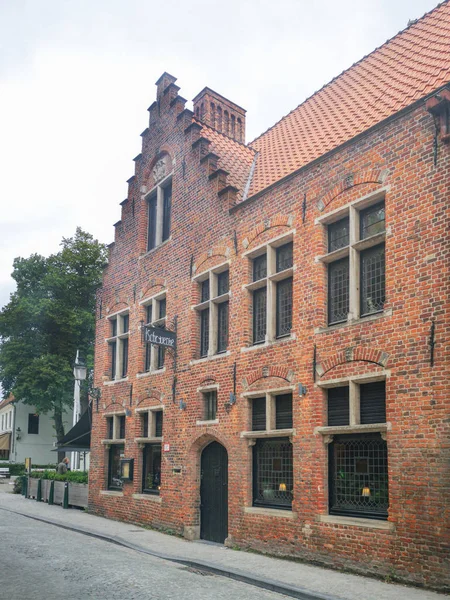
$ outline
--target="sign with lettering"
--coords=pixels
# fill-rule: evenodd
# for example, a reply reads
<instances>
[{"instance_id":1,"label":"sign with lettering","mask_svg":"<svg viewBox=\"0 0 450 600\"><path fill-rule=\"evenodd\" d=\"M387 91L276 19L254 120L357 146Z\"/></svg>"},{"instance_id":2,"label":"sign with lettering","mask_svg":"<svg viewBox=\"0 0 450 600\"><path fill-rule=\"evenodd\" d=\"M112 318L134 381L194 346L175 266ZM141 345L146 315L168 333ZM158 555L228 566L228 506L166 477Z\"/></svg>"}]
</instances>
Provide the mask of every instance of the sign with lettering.
<instances>
[{"instance_id":1,"label":"sign with lettering","mask_svg":"<svg viewBox=\"0 0 450 600\"><path fill-rule=\"evenodd\" d=\"M175 349L176 345L176 333L162 328L149 326L145 326L144 331L144 341L147 343L168 348Z\"/></svg>"}]
</instances>

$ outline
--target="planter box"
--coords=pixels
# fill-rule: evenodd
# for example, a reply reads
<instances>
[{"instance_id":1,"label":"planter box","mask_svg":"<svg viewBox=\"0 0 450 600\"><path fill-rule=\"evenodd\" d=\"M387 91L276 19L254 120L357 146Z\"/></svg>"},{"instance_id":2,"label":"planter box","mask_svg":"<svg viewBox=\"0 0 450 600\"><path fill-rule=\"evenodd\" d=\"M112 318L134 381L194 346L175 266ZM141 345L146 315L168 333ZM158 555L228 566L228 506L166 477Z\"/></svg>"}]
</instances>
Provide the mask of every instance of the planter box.
<instances>
[{"instance_id":1,"label":"planter box","mask_svg":"<svg viewBox=\"0 0 450 600\"><path fill-rule=\"evenodd\" d=\"M41 480L41 491L42 501L44 502L48 502L50 490L51 482L50 480Z\"/></svg>"},{"instance_id":2,"label":"planter box","mask_svg":"<svg viewBox=\"0 0 450 600\"><path fill-rule=\"evenodd\" d=\"M38 479L29 477L28 480L28 493L27 497L30 498L36 498L37 494L38 483Z\"/></svg>"},{"instance_id":3,"label":"planter box","mask_svg":"<svg viewBox=\"0 0 450 600\"><path fill-rule=\"evenodd\" d=\"M69 497L68 501L69 505L80 507L87 508L88 504L88 484L76 483L69 482Z\"/></svg>"},{"instance_id":4,"label":"planter box","mask_svg":"<svg viewBox=\"0 0 450 600\"><path fill-rule=\"evenodd\" d=\"M59 481L55 481L54 484L54 504L61 504L62 506L64 499L64 492L65 482Z\"/></svg>"}]
</instances>

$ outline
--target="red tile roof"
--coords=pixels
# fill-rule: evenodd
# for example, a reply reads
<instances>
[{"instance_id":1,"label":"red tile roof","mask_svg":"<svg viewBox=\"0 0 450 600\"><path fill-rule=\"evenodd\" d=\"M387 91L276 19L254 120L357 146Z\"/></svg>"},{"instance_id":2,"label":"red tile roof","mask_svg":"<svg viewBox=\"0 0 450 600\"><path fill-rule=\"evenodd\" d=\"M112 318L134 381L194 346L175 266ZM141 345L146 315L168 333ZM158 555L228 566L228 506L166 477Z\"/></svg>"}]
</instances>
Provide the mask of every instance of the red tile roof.
<instances>
[{"instance_id":1,"label":"red tile roof","mask_svg":"<svg viewBox=\"0 0 450 600\"><path fill-rule=\"evenodd\" d=\"M0 400L0 409L5 407L6 406L15 402L15 399L13 395L9 395L7 398L1 399Z\"/></svg>"},{"instance_id":2,"label":"red tile roof","mask_svg":"<svg viewBox=\"0 0 450 600\"><path fill-rule=\"evenodd\" d=\"M450 81L450 2L447 0L331 81L264 133L248 145L259 153L249 195L253 195L394 114L446 84Z\"/></svg>"}]
</instances>

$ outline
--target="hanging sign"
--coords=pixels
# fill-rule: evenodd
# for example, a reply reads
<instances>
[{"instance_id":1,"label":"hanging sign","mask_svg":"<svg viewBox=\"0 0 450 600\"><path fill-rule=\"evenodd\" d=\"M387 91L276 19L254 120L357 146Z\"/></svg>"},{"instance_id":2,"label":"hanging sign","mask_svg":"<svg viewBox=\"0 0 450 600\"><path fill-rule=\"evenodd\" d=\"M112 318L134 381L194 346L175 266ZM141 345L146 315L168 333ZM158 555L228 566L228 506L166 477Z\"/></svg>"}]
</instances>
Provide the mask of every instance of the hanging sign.
<instances>
[{"instance_id":1,"label":"hanging sign","mask_svg":"<svg viewBox=\"0 0 450 600\"><path fill-rule=\"evenodd\" d=\"M176 333L162 328L149 326L145 326L144 331L144 341L149 344L175 349L176 345Z\"/></svg>"}]
</instances>

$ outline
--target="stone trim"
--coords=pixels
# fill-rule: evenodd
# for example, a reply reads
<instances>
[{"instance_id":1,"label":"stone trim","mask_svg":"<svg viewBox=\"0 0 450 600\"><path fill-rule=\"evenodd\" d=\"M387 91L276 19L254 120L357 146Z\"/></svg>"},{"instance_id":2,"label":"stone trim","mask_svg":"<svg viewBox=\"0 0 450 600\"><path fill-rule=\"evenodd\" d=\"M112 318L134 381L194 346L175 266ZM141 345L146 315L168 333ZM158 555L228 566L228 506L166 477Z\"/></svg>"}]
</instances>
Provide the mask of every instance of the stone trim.
<instances>
[{"instance_id":1,"label":"stone trim","mask_svg":"<svg viewBox=\"0 0 450 600\"><path fill-rule=\"evenodd\" d=\"M244 507L244 513L250 515L256 515L270 517L274 517L290 519L297 519L297 513L288 510L268 508L252 507Z\"/></svg>"},{"instance_id":2,"label":"stone trim","mask_svg":"<svg viewBox=\"0 0 450 600\"><path fill-rule=\"evenodd\" d=\"M122 497L124 496L123 492L111 490L100 490L99 493L99 495L106 496L118 497Z\"/></svg>"},{"instance_id":3,"label":"stone trim","mask_svg":"<svg viewBox=\"0 0 450 600\"><path fill-rule=\"evenodd\" d=\"M376 529L394 532L396 530L396 526L393 522L379 520L362 518L331 515L316 515L316 521L332 525L335 525L359 527L370 529Z\"/></svg>"},{"instance_id":4,"label":"stone trim","mask_svg":"<svg viewBox=\"0 0 450 600\"><path fill-rule=\"evenodd\" d=\"M138 493L136 494L132 494L132 498L138 500L148 500L152 502L158 503L162 503L162 497L156 494L148 494Z\"/></svg>"}]
</instances>

